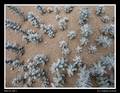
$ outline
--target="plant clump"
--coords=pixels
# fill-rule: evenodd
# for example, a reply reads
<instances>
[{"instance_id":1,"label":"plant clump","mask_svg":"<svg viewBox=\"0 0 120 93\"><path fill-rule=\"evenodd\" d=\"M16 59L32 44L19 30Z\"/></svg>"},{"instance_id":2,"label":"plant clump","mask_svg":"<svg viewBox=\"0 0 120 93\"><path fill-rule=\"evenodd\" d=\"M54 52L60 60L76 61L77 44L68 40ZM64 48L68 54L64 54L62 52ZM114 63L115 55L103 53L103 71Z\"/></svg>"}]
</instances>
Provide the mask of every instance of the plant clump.
<instances>
[{"instance_id":1,"label":"plant clump","mask_svg":"<svg viewBox=\"0 0 120 93\"><path fill-rule=\"evenodd\" d=\"M58 23L60 30L65 31L63 30L67 29L67 22L69 21L67 17L62 17L58 15L57 14L56 19L58 22Z\"/></svg>"},{"instance_id":2,"label":"plant clump","mask_svg":"<svg viewBox=\"0 0 120 93\"><path fill-rule=\"evenodd\" d=\"M114 68L113 70L115 62L114 61L114 56L110 53L106 55L101 57L99 61L91 66L90 70L90 74L93 76L95 76L97 85L99 87L110 87L114 85L114 80L113 76L114 78L113 72L114 74ZM111 73L107 72L110 71L111 71Z\"/></svg>"},{"instance_id":3,"label":"plant clump","mask_svg":"<svg viewBox=\"0 0 120 93\"><path fill-rule=\"evenodd\" d=\"M64 86L65 78L65 73L67 65L66 63L67 61L67 59L66 59L62 57L63 58L58 59L57 62L52 64L51 69L50 68L52 75L53 73L53 82L51 83L52 87L63 87Z\"/></svg>"},{"instance_id":4,"label":"plant clump","mask_svg":"<svg viewBox=\"0 0 120 93\"><path fill-rule=\"evenodd\" d=\"M84 66L80 68L79 78L76 82L76 86L79 87L92 87L92 83L90 77L90 73L89 69L86 68L86 65L84 65Z\"/></svg>"},{"instance_id":5,"label":"plant clump","mask_svg":"<svg viewBox=\"0 0 120 93\"><path fill-rule=\"evenodd\" d=\"M25 22L27 19L25 15L24 12L21 11L21 9L15 6L7 6L12 12L18 16L22 17L24 20Z\"/></svg>"},{"instance_id":6,"label":"plant clump","mask_svg":"<svg viewBox=\"0 0 120 93\"><path fill-rule=\"evenodd\" d=\"M23 36L23 39L26 40L27 43L31 42L34 43L40 43L42 40L42 36L36 32L35 32L30 29L31 30L26 31Z\"/></svg>"},{"instance_id":7,"label":"plant clump","mask_svg":"<svg viewBox=\"0 0 120 93\"><path fill-rule=\"evenodd\" d=\"M76 36L76 32L75 31L72 31L68 32L67 36L70 40L75 38Z\"/></svg>"},{"instance_id":8,"label":"plant clump","mask_svg":"<svg viewBox=\"0 0 120 93\"><path fill-rule=\"evenodd\" d=\"M88 21L89 15L90 17L90 13L88 9L89 8L83 8L80 10L79 23L81 25L83 25L87 23Z\"/></svg>"},{"instance_id":9,"label":"plant clump","mask_svg":"<svg viewBox=\"0 0 120 93\"><path fill-rule=\"evenodd\" d=\"M82 46L86 46L88 44L89 40L85 37L81 37L80 40L80 45Z\"/></svg>"},{"instance_id":10,"label":"plant clump","mask_svg":"<svg viewBox=\"0 0 120 93\"><path fill-rule=\"evenodd\" d=\"M96 40L97 44L98 45L99 45L105 48L110 47L112 43L112 39L107 36L100 35Z\"/></svg>"},{"instance_id":11,"label":"plant clump","mask_svg":"<svg viewBox=\"0 0 120 93\"><path fill-rule=\"evenodd\" d=\"M100 31L102 34L113 38L114 36L114 25L112 24L107 24L103 26L100 30Z\"/></svg>"},{"instance_id":12,"label":"plant clump","mask_svg":"<svg viewBox=\"0 0 120 93\"><path fill-rule=\"evenodd\" d=\"M82 53L83 48L79 46L78 45L75 49L77 54Z\"/></svg>"},{"instance_id":13,"label":"plant clump","mask_svg":"<svg viewBox=\"0 0 120 93\"><path fill-rule=\"evenodd\" d=\"M40 28L41 23L40 22L37 17L34 16L32 12L29 12L27 18L28 20L32 25L33 26L37 28Z\"/></svg>"},{"instance_id":14,"label":"plant clump","mask_svg":"<svg viewBox=\"0 0 120 93\"><path fill-rule=\"evenodd\" d=\"M11 50L19 55L23 55L25 52L25 51L24 47L19 45L19 44L9 42L8 40L6 43L6 48L7 50Z\"/></svg>"},{"instance_id":15,"label":"plant clump","mask_svg":"<svg viewBox=\"0 0 120 93\"><path fill-rule=\"evenodd\" d=\"M89 37L93 32L90 25L86 24L82 26L81 27L81 35L84 37Z\"/></svg>"},{"instance_id":16,"label":"plant clump","mask_svg":"<svg viewBox=\"0 0 120 93\"><path fill-rule=\"evenodd\" d=\"M90 45L89 48L88 48L90 53L93 54L97 51L97 49L95 45Z\"/></svg>"},{"instance_id":17,"label":"plant clump","mask_svg":"<svg viewBox=\"0 0 120 93\"><path fill-rule=\"evenodd\" d=\"M14 70L15 68L19 70L23 65L23 63L18 59L20 58L17 58L13 60L6 60L6 64L10 65L11 66L11 70Z\"/></svg>"},{"instance_id":18,"label":"plant clump","mask_svg":"<svg viewBox=\"0 0 120 93\"><path fill-rule=\"evenodd\" d=\"M14 87L25 87L23 86L28 87L32 87L36 82L37 81L42 81L42 84L39 86L44 87L48 87L50 85L48 77L46 71L41 67L39 67L41 63L42 64L44 65L48 60L48 59L45 55L41 54L42 55L37 55L32 59L28 59L28 61L22 66L22 70L25 72L22 76L22 74L13 79L12 83ZM23 77L21 78L19 80L19 77Z\"/></svg>"},{"instance_id":19,"label":"plant clump","mask_svg":"<svg viewBox=\"0 0 120 93\"><path fill-rule=\"evenodd\" d=\"M65 5L64 7L64 11L67 13L73 12L72 11L74 7L69 5Z\"/></svg>"},{"instance_id":20,"label":"plant clump","mask_svg":"<svg viewBox=\"0 0 120 93\"><path fill-rule=\"evenodd\" d=\"M61 9L59 6L54 6L54 12L57 14L59 14Z\"/></svg>"},{"instance_id":21,"label":"plant clump","mask_svg":"<svg viewBox=\"0 0 120 93\"><path fill-rule=\"evenodd\" d=\"M9 19L7 19L5 25L6 23L6 27L11 29L15 31L16 32L21 32L21 25Z\"/></svg>"},{"instance_id":22,"label":"plant clump","mask_svg":"<svg viewBox=\"0 0 120 93\"><path fill-rule=\"evenodd\" d=\"M96 15L98 16L102 16L105 12L105 7L100 5L96 7Z\"/></svg>"},{"instance_id":23,"label":"plant clump","mask_svg":"<svg viewBox=\"0 0 120 93\"><path fill-rule=\"evenodd\" d=\"M42 15L46 13L46 9L42 6L41 5L37 5L36 8L41 15L42 13Z\"/></svg>"},{"instance_id":24,"label":"plant clump","mask_svg":"<svg viewBox=\"0 0 120 93\"><path fill-rule=\"evenodd\" d=\"M70 50L66 41L63 40L58 43L60 44L59 47L61 48L62 54L66 56L67 55L70 53Z\"/></svg>"},{"instance_id":25,"label":"plant clump","mask_svg":"<svg viewBox=\"0 0 120 93\"><path fill-rule=\"evenodd\" d=\"M41 24L41 31L44 31L42 32L47 33L50 38L54 38L55 36L55 34L56 30L52 24L47 25L43 24Z\"/></svg>"},{"instance_id":26,"label":"plant clump","mask_svg":"<svg viewBox=\"0 0 120 93\"><path fill-rule=\"evenodd\" d=\"M36 62L36 65L43 64L43 67L48 61L48 57L46 55L42 54L39 54L35 56L33 60Z\"/></svg>"},{"instance_id":27,"label":"plant clump","mask_svg":"<svg viewBox=\"0 0 120 93\"><path fill-rule=\"evenodd\" d=\"M72 64L68 64L67 68L66 69L68 76L71 77L76 73L74 72L78 72L81 66L83 65L82 60L80 56L75 56L74 60L73 58L74 63Z\"/></svg>"}]
</instances>

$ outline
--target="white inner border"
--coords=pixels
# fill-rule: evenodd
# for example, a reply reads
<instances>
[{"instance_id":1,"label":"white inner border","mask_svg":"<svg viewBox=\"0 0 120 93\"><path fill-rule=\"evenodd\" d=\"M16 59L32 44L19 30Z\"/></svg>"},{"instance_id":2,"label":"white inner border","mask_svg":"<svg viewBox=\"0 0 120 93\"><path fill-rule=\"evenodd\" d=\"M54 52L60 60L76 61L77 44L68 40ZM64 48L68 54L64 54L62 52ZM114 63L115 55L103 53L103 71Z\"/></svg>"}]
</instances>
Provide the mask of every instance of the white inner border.
<instances>
[{"instance_id":1,"label":"white inner border","mask_svg":"<svg viewBox=\"0 0 120 93\"><path fill-rule=\"evenodd\" d=\"M86 87L61 87L63 88L59 87L61 88L55 87L50 87L46 88L42 87L26 87L28 88L24 87L6 87L6 62L5 64L6 56L6 50L4 47L4 89L116 89L116 4L70 4L68 5L77 6L95 6L99 5L108 6L114 6L114 32L115 30L114 34L115 38L114 39L114 62L115 60L114 71L115 71L114 74L114 87L108 87L110 88L106 87L92 87L94 88L90 87L92 88ZM6 6L10 5L15 6L35 6L39 4L4 4L4 46L6 46L6 27L5 23L6 17ZM63 6L68 4L42 4L40 5L49 6Z\"/></svg>"}]
</instances>

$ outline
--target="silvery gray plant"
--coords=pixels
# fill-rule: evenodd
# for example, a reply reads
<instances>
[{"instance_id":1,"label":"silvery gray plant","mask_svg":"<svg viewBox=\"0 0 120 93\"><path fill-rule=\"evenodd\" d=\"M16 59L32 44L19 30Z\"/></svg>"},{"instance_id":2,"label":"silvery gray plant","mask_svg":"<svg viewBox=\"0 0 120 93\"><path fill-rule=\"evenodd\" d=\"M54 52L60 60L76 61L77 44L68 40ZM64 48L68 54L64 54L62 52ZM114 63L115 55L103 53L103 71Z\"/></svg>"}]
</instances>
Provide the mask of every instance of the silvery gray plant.
<instances>
[{"instance_id":1,"label":"silvery gray plant","mask_svg":"<svg viewBox=\"0 0 120 93\"><path fill-rule=\"evenodd\" d=\"M47 7L47 12L49 13L53 12L53 8L51 7Z\"/></svg>"},{"instance_id":2,"label":"silvery gray plant","mask_svg":"<svg viewBox=\"0 0 120 93\"><path fill-rule=\"evenodd\" d=\"M103 16L101 15L105 14L105 7L101 5L98 5L96 8L96 15L99 16Z\"/></svg>"},{"instance_id":3,"label":"silvery gray plant","mask_svg":"<svg viewBox=\"0 0 120 93\"><path fill-rule=\"evenodd\" d=\"M114 68L114 63L115 65L114 58L114 57L112 53L109 53L109 54L102 56L99 61L91 66L93 68L89 68L91 69L91 74L97 76L103 76L105 74L107 74L105 73L109 70L113 70L111 69Z\"/></svg>"},{"instance_id":4,"label":"silvery gray plant","mask_svg":"<svg viewBox=\"0 0 120 93\"><path fill-rule=\"evenodd\" d=\"M56 20L59 21L62 17L60 15L56 15Z\"/></svg>"},{"instance_id":5,"label":"silvery gray plant","mask_svg":"<svg viewBox=\"0 0 120 93\"><path fill-rule=\"evenodd\" d=\"M54 6L54 12L57 14L59 14L61 9L59 6Z\"/></svg>"},{"instance_id":6,"label":"silvery gray plant","mask_svg":"<svg viewBox=\"0 0 120 93\"><path fill-rule=\"evenodd\" d=\"M75 49L77 54L82 53L82 49L83 50L81 46L80 48L79 44Z\"/></svg>"},{"instance_id":7,"label":"silvery gray plant","mask_svg":"<svg viewBox=\"0 0 120 93\"><path fill-rule=\"evenodd\" d=\"M99 45L105 48L110 47L112 43L112 39L107 36L101 35L96 39L97 45Z\"/></svg>"},{"instance_id":8,"label":"silvery gray plant","mask_svg":"<svg viewBox=\"0 0 120 93\"><path fill-rule=\"evenodd\" d=\"M31 69L27 72L25 72L29 74L27 75L32 78L34 80L41 80L42 81L42 85L40 86L44 87L48 87L49 85L49 81L47 75L47 74L44 69L40 68L36 67L38 68L33 68Z\"/></svg>"},{"instance_id":9,"label":"silvery gray plant","mask_svg":"<svg viewBox=\"0 0 120 93\"><path fill-rule=\"evenodd\" d=\"M100 62L96 62L98 63L95 63L91 66L90 71L92 76L97 76L95 77L102 76L105 74L106 74L106 69L105 71L106 67L107 66L102 65L102 63Z\"/></svg>"},{"instance_id":10,"label":"silvery gray plant","mask_svg":"<svg viewBox=\"0 0 120 93\"><path fill-rule=\"evenodd\" d=\"M79 78L76 82L76 86L79 87L92 87L93 84L92 84L90 76L90 72L89 69L86 68L86 65L84 65L84 66L80 68Z\"/></svg>"},{"instance_id":11,"label":"silvery gray plant","mask_svg":"<svg viewBox=\"0 0 120 93\"><path fill-rule=\"evenodd\" d=\"M6 19L5 26L6 24L6 27L11 29L15 31L16 32L21 32L21 25L17 23L16 22L9 19Z\"/></svg>"},{"instance_id":12,"label":"silvery gray plant","mask_svg":"<svg viewBox=\"0 0 120 93\"><path fill-rule=\"evenodd\" d=\"M97 50L96 46L94 45L90 45L88 48L89 52L92 54L94 54Z\"/></svg>"},{"instance_id":13,"label":"silvery gray plant","mask_svg":"<svg viewBox=\"0 0 120 93\"><path fill-rule=\"evenodd\" d=\"M37 27L35 28L40 28L40 25L41 23L36 16L33 15L33 12L28 12L27 20L33 25L31 26Z\"/></svg>"},{"instance_id":14,"label":"silvery gray plant","mask_svg":"<svg viewBox=\"0 0 120 93\"><path fill-rule=\"evenodd\" d=\"M77 70L77 69L74 65L70 64L69 64L66 70L69 77L73 76L74 74Z\"/></svg>"},{"instance_id":15,"label":"silvery gray plant","mask_svg":"<svg viewBox=\"0 0 120 93\"><path fill-rule=\"evenodd\" d=\"M35 55L36 56L32 59L36 62L36 65L42 64L44 66L48 61L48 57L46 55L42 54L39 54Z\"/></svg>"},{"instance_id":16,"label":"silvery gray plant","mask_svg":"<svg viewBox=\"0 0 120 93\"><path fill-rule=\"evenodd\" d=\"M81 66L83 64L82 61L81 57L79 56L75 56L75 58L73 58L73 61L76 62L72 65L77 65L77 67Z\"/></svg>"},{"instance_id":17,"label":"silvery gray plant","mask_svg":"<svg viewBox=\"0 0 120 93\"><path fill-rule=\"evenodd\" d=\"M102 16L100 18L103 23L107 23L110 22L110 17L106 15Z\"/></svg>"},{"instance_id":18,"label":"silvery gray plant","mask_svg":"<svg viewBox=\"0 0 120 93\"><path fill-rule=\"evenodd\" d=\"M113 87L114 85L114 72L113 72L109 75L102 76L100 77L96 77L97 86L100 87Z\"/></svg>"},{"instance_id":19,"label":"silvery gray plant","mask_svg":"<svg viewBox=\"0 0 120 93\"><path fill-rule=\"evenodd\" d=\"M29 63L26 65L28 69L24 74L19 75L15 76L17 77L13 79L12 82L13 86L16 87L33 87L33 84L37 82L34 81L38 80L42 80L42 85L39 85L43 87L48 87L49 85L49 81L47 75L47 73L41 68L34 66L34 63L33 66L29 66L31 67L27 66L31 64Z\"/></svg>"},{"instance_id":20,"label":"silvery gray plant","mask_svg":"<svg viewBox=\"0 0 120 93\"><path fill-rule=\"evenodd\" d=\"M65 75L64 74L60 74L58 71L53 78L53 82L51 84L52 87L64 87L65 79Z\"/></svg>"},{"instance_id":21,"label":"silvery gray plant","mask_svg":"<svg viewBox=\"0 0 120 93\"><path fill-rule=\"evenodd\" d=\"M7 6L12 12L18 16L22 17L24 20L25 22L27 19L25 15L24 12L21 11L21 9L15 6Z\"/></svg>"},{"instance_id":22,"label":"silvery gray plant","mask_svg":"<svg viewBox=\"0 0 120 93\"><path fill-rule=\"evenodd\" d=\"M58 59L57 62L56 62L52 64L50 70L51 70L51 74L52 72L53 74L58 72L62 72L63 73L64 72L66 67L67 67L67 62L66 64L67 60L68 59L66 59L62 57L63 58Z\"/></svg>"},{"instance_id":23,"label":"silvery gray plant","mask_svg":"<svg viewBox=\"0 0 120 93\"><path fill-rule=\"evenodd\" d=\"M15 68L19 70L23 65L23 63L19 60L21 59L17 58L13 60L6 60L6 64L10 65L11 66L11 70L14 70Z\"/></svg>"},{"instance_id":24,"label":"silvery gray plant","mask_svg":"<svg viewBox=\"0 0 120 93\"><path fill-rule=\"evenodd\" d=\"M67 73L70 78L72 76L76 73L74 72L78 72L82 64L82 60L81 60L80 56L75 56L74 60L73 58L74 63L72 64L68 64L67 68L66 69Z\"/></svg>"},{"instance_id":25,"label":"silvery gray plant","mask_svg":"<svg viewBox=\"0 0 120 93\"><path fill-rule=\"evenodd\" d=\"M80 40L80 45L82 46L86 46L87 45L89 41L88 38L84 37L81 37Z\"/></svg>"},{"instance_id":26,"label":"silvery gray plant","mask_svg":"<svg viewBox=\"0 0 120 93\"><path fill-rule=\"evenodd\" d=\"M88 24L86 24L80 27L81 31L81 35L85 37L89 37L93 32L91 26Z\"/></svg>"},{"instance_id":27,"label":"silvery gray plant","mask_svg":"<svg viewBox=\"0 0 120 93\"><path fill-rule=\"evenodd\" d=\"M100 30L100 32L104 35L114 38L114 24L105 24Z\"/></svg>"},{"instance_id":28,"label":"silvery gray plant","mask_svg":"<svg viewBox=\"0 0 120 93\"><path fill-rule=\"evenodd\" d=\"M42 36L36 32L35 32L30 29L26 31L23 35L23 40L26 40L27 43L31 42L32 43L36 43L34 44L39 43L42 41Z\"/></svg>"},{"instance_id":29,"label":"silvery gray plant","mask_svg":"<svg viewBox=\"0 0 120 93\"><path fill-rule=\"evenodd\" d=\"M22 86L26 85L25 86L25 87L29 87L33 85L33 83L34 83L36 82L32 82L36 80L41 80L42 81L42 85L40 86L44 87L48 87L49 86L49 82L48 77L46 72L43 68L39 67L39 66L35 61L37 60L32 59L28 59L26 63L24 64L22 68L25 73L24 72L23 76L26 82L24 82L24 84ZM15 85L17 86L18 85L19 87L19 84Z\"/></svg>"},{"instance_id":30,"label":"silvery gray plant","mask_svg":"<svg viewBox=\"0 0 120 93\"><path fill-rule=\"evenodd\" d=\"M89 15L90 17L90 13L88 9L89 8L83 8L80 10L79 23L81 25L83 25L87 23L88 21Z\"/></svg>"},{"instance_id":31,"label":"silvery gray plant","mask_svg":"<svg viewBox=\"0 0 120 93\"><path fill-rule=\"evenodd\" d=\"M24 64L23 69L25 71L27 71L29 69L40 67L41 63L43 66L44 68L44 66L48 61L48 57L46 55L42 54L38 54L33 57L28 59L26 64Z\"/></svg>"},{"instance_id":32,"label":"silvery gray plant","mask_svg":"<svg viewBox=\"0 0 120 93\"><path fill-rule=\"evenodd\" d=\"M44 71L43 69L39 68L34 68L30 70L28 74L30 74L28 75L34 78L32 79L38 79L44 77L45 72Z\"/></svg>"},{"instance_id":33,"label":"silvery gray plant","mask_svg":"<svg viewBox=\"0 0 120 93\"><path fill-rule=\"evenodd\" d=\"M15 87L23 87L24 86L24 82L25 80L23 75L18 75L17 77L12 80L12 85Z\"/></svg>"},{"instance_id":34,"label":"silvery gray plant","mask_svg":"<svg viewBox=\"0 0 120 93\"><path fill-rule=\"evenodd\" d=\"M50 85L49 79L45 77L42 79L42 82L41 87L49 87Z\"/></svg>"},{"instance_id":35,"label":"silvery gray plant","mask_svg":"<svg viewBox=\"0 0 120 93\"><path fill-rule=\"evenodd\" d=\"M62 17L57 15L56 19L58 22L58 23L60 30L65 31L63 30L67 29L67 22L69 21L68 18L69 17Z\"/></svg>"},{"instance_id":36,"label":"silvery gray plant","mask_svg":"<svg viewBox=\"0 0 120 93\"><path fill-rule=\"evenodd\" d=\"M93 64L90 68L90 73L93 77L94 75L96 79L95 83L96 82L98 87L112 87L114 84L114 66L115 62L114 61L114 57L112 53L109 53L101 57L99 61L98 62ZM110 74L108 71L108 70L112 72Z\"/></svg>"},{"instance_id":37,"label":"silvery gray plant","mask_svg":"<svg viewBox=\"0 0 120 93\"><path fill-rule=\"evenodd\" d=\"M59 41L59 46L61 49L63 55L67 56L70 52L70 50L66 41L62 40L63 41Z\"/></svg>"},{"instance_id":38,"label":"silvery gray plant","mask_svg":"<svg viewBox=\"0 0 120 93\"><path fill-rule=\"evenodd\" d=\"M69 5L65 5L64 7L64 11L67 13L73 12L72 11L74 7Z\"/></svg>"},{"instance_id":39,"label":"silvery gray plant","mask_svg":"<svg viewBox=\"0 0 120 93\"><path fill-rule=\"evenodd\" d=\"M101 57L100 61L102 65L106 66L106 69L111 70L113 67L114 69L115 61L114 63L115 59L114 61L114 55L111 53L110 53L106 55L102 57Z\"/></svg>"},{"instance_id":40,"label":"silvery gray plant","mask_svg":"<svg viewBox=\"0 0 120 93\"><path fill-rule=\"evenodd\" d=\"M67 36L70 40L75 38L76 36L77 35L75 31L69 31L67 35Z\"/></svg>"},{"instance_id":41,"label":"silvery gray plant","mask_svg":"<svg viewBox=\"0 0 120 93\"><path fill-rule=\"evenodd\" d=\"M52 24L47 25L43 24L41 24L41 29L43 32L48 34L48 37L52 38L56 36L55 35L56 30Z\"/></svg>"},{"instance_id":42,"label":"silvery gray plant","mask_svg":"<svg viewBox=\"0 0 120 93\"><path fill-rule=\"evenodd\" d=\"M58 59L56 63L53 63L50 69L50 70L53 75L53 82L51 84L52 87L63 87L64 86L65 78L65 73L67 66L67 62L66 64L67 60L68 59L66 59L62 57L63 58Z\"/></svg>"},{"instance_id":43,"label":"silvery gray plant","mask_svg":"<svg viewBox=\"0 0 120 93\"><path fill-rule=\"evenodd\" d=\"M24 47L19 45L19 44L9 42L8 40L6 43L6 48L7 50L11 50L19 55L23 55L25 52L25 51Z\"/></svg>"},{"instance_id":44,"label":"silvery gray plant","mask_svg":"<svg viewBox=\"0 0 120 93\"><path fill-rule=\"evenodd\" d=\"M41 15L42 13L42 15L46 13L46 9L42 6L41 5L37 5L36 8Z\"/></svg>"}]
</instances>

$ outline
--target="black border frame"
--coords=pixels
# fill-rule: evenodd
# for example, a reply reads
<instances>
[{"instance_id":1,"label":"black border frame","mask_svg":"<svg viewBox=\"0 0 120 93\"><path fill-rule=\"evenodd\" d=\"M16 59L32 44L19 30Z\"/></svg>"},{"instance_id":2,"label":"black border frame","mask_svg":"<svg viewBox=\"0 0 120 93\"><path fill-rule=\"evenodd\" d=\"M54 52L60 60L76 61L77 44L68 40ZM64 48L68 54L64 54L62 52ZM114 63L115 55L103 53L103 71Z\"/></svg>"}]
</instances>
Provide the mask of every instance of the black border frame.
<instances>
[{"instance_id":1,"label":"black border frame","mask_svg":"<svg viewBox=\"0 0 120 93\"><path fill-rule=\"evenodd\" d=\"M120 88L116 83L116 85L116 89L4 89L4 62L3 64L4 56L4 52L1 51L4 50L4 20L2 21L0 21L3 26L1 26L1 32L0 36L1 34L0 45L0 55L1 53L0 60L1 60L0 63L1 68L0 72L2 75L0 77L0 93L3 92L27 92L32 93L30 92L34 93L33 92L37 93L42 92L40 93L48 92L52 92L50 93L57 92L61 92L59 93L65 92L82 93L86 92L88 93L92 92L93 93L100 92L98 93L105 92L118 92ZM76 0L67 0L69 1L61 0L41 0L43 1L39 0L23 0L25 1L19 0L3 0L5 1L1 1L0 6L1 11L0 15L3 15L1 16L0 17L2 19L4 19L4 4L33 4L31 3L35 4L39 4L37 3L44 4L116 4L116 10L120 11L120 7L119 9L118 5L120 2L116 0L78 0L80 1ZM120 54L119 50L117 52L117 48L118 50L120 45L120 43L117 44L117 40L120 40L118 39L119 35L118 31L116 35L116 63L117 63L118 60L118 64L116 64L116 81L117 84L119 81L117 81L119 79L118 76L120 73L120 71L118 70L119 63L119 56L117 59L117 55L120 55ZM119 23L118 25L119 18L117 21L117 17L116 18L116 31L117 31L117 27L119 27ZM116 17L117 15L118 17L118 12L116 11ZM2 58L3 56L3 60ZM118 71L119 71L118 73L117 71Z\"/></svg>"}]
</instances>

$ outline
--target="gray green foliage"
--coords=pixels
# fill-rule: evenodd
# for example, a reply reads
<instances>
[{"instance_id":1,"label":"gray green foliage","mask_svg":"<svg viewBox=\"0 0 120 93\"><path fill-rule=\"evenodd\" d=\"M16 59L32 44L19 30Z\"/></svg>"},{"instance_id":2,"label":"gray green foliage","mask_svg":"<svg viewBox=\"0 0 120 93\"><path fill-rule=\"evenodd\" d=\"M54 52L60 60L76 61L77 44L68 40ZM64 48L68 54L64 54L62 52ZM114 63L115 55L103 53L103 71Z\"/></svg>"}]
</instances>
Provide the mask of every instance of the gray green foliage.
<instances>
[{"instance_id":1,"label":"gray green foliage","mask_svg":"<svg viewBox=\"0 0 120 93\"><path fill-rule=\"evenodd\" d=\"M100 5L96 7L96 15L101 16L105 13L105 7L104 6L100 6Z\"/></svg>"},{"instance_id":2,"label":"gray green foliage","mask_svg":"<svg viewBox=\"0 0 120 93\"><path fill-rule=\"evenodd\" d=\"M46 9L42 6L41 5L37 5L36 8L41 15L42 13L42 15L46 13Z\"/></svg>"},{"instance_id":3,"label":"gray green foliage","mask_svg":"<svg viewBox=\"0 0 120 93\"><path fill-rule=\"evenodd\" d=\"M55 36L55 34L56 30L52 24L47 25L43 24L41 24L41 30L45 33L47 33L50 38L56 37Z\"/></svg>"},{"instance_id":4,"label":"gray green foliage","mask_svg":"<svg viewBox=\"0 0 120 93\"><path fill-rule=\"evenodd\" d=\"M105 24L100 30L100 32L104 35L114 38L114 25L112 24Z\"/></svg>"},{"instance_id":5,"label":"gray green foliage","mask_svg":"<svg viewBox=\"0 0 120 93\"><path fill-rule=\"evenodd\" d=\"M21 68L23 65L23 63L17 58L13 60L6 60L6 64L10 65L12 70L14 70L16 68Z\"/></svg>"},{"instance_id":6,"label":"gray green foliage","mask_svg":"<svg viewBox=\"0 0 120 93\"><path fill-rule=\"evenodd\" d=\"M59 42L59 47L61 48L62 54L66 55L65 56L69 54L70 52L70 50L66 41L63 40Z\"/></svg>"},{"instance_id":7,"label":"gray green foliage","mask_svg":"<svg viewBox=\"0 0 120 93\"><path fill-rule=\"evenodd\" d=\"M65 5L64 7L64 11L67 13L73 12L72 11L74 7L69 5Z\"/></svg>"},{"instance_id":8,"label":"gray green foliage","mask_svg":"<svg viewBox=\"0 0 120 93\"><path fill-rule=\"evenodd\" d=\"M89 48L88 48L90 53L93 54L97 51L97 49L95 45L90 45Z\"/></svg>"},{"instance_id":9,"label":"gray green foliage","mask_svg":"<svg viewBox=\"0 0 120 93\"><path fill-rule=\"evenodd\" d=\"M70 40L75 38L76 36L76 32L74 31L69 31L67 35L67 36Z\"/></svg>"},{"instance_id":10,"label":"gray green foliage","mask_svg":"<svg viewBox=\"0 0 120 93\"><path fill-rule=\"evenodd\" d=\"M21 11L21 9L15 6L7 6L13 13L23 18L25 22L25 20L27 20L26 16L25 16L24 12Z\"/></svg>"},{"instance_id":11,"label":"gray green foliage","mask_svg":"<svg viewBox=\"0 0 120 93\"><path fill-rule=\"evenodd\" d=\"M93 32L90 25L86 24L82 26L81 26L80 30L81 28L81 35L85 37L89 37Z\"/></svg>"},{"instance_id":12,"label":"gray green foliage","mask_svg":"<svg viewBox=\"0 0 120 93\"><path fill-rule=\"evenodd\" d=\"M112 43L112 39L107 36L101 35L96 39L97 44L105 48L110 47Z\"/></svg>"},{"instance_id":13,"label":"gray green foliage","mask_svg":"<svg viewBox=\"0 0 120 93\"><path fill-rule=\"evenodd\" d=\"M28 59L28 60L22 67L23 71L25 71L25 72L22 76L22 74L13 79L12 83L14 87L25 87L23 86L28 87L32 87L33 85L34 83L35 85L35 80L41 80L42 82L42 86L40 87L48 87L49 86L49 82L48 77L46 71L42 68L39 67L41 63L42 64L46 64L44 63L48 61L48 60L45 55L41 54L42 55L37 55L33 58L35 59ZM43 58L41 60L37 58ZM23 78L18 78L21 77Z\"/></svg>"},{"instance_id":14,"label":"gray green foliage","mask_svg":"<svg viewBox=\"0 0 120 93\"><path fill-rule=\"evenodd\" d=\"M61 9L59 6L54 6L54 12L57 14L59 14Z\"/></svg>"},{"instance_id":15,"label":"gray green foliage","mask_svg":"<svg viewBox=\"0 0 120 93\"><path fill-rule=\"evenodd\" d=\"M19 55L23 55L25 51L24 47L19 45L19 44L9 42L8 40L6 43L6 48L7 50L11 50Z\"/></svg>"},{"instance_id":16,"label":"gray green foliage","mask_svg":"<svg viewBox=\"0 0 120 93\"><path fill-rule=\"evenodd\" d=\"M88 21L89 15L90 17L90 13L88 9L89 8L82 8L80 11L79 21L80 25L83 25L87 23Z\"/></svg>"},{"instance_id":17,"label":"gray green foliage","mask_svg":"<svg viewBox=\"0 0 120 93\"><path fill-rule=\"evenodd\" d=\"M82 46L86 46L88 43L89 42L87 38L85 37L81 37L80 40L80 45Z\"/></svg>"},{"instance_id":18,"label":"gray green foliage","mask_svg":"<svg viewBox=\"0 0 120 93\"><path fill-rule=\"evenodd\" d=\"M11 29L15 31L16 32L21 32L21 25L9 19L7 19L5 23L6 27Z\"/></svg>"},{"instance_id":19,"label":"gray green foliage","mask_svg":"<svg viewBox=\"0 0 120 93\"><path fill-rule=\"evenodd\" d=\"M52 75L53 73L53 81L51 85L53 86L51 87L63 87L64 86L65 78L65 71L67 66L66 62L68 61L66 59L62 57L63 58L58 59L57 62L52 64L51 69L50 68Z\"/></svg>"},{"instance_id":20,"label":"gray green foliage","mask_svg":"<svg viewBox=\"0 0 120 93\"><path fill-rule=\"evenodd\" d=\"M57 15L56 18L57 19L60 30L65 31L63 30L67 29L67 22L69 21L67 17L62 17Z\"/></svg>"},{"instance_id":21,"label":"gray green foliage","mask_svg":"<svg viewBox=\"0 0 120 93\"><path fill-rule=\"evenodd\" d=\"M92 87L92 83L90 77L90 71L86 68L85 64L84 66L80 68L79 78L76 82L76 86L79 87Z\"/></svg>"},{"instance_id":22,"label":"gray green foliage","mask_svg":"<svg viewBox=\"0 0 120 93\"><path fill-rule=\"evenodd\" d=\"M40 24L41 24L37 17L34 16L32 12L29 12L27 18L27 19L32 25L33 26L37 28L40 28Z\"/></svg>"},{"instance_id":23,"label":"gray green foliage","mask_svg":"<svg viewBox=\"0 0 120 93\"><path fill-rule=\"evenodd\" d=\"M43 64L43 67L48 61L48 57L46 55L42 54L40 54L36 55L33 59L36 63L36 65Z\"/></svg>"},{"instance_id":24,"label":"gray green foliage","mask_svg":"<svg viewBox=\"0 0 120 93\"><path fill-rule=\"evenodd\" d=\"M39 43L42 41L42 36L36 32L35 32L30 29L31 30L26 31L24 35L23 34L23 39L27 41L27 43L31 42L32 43L36 43L34 44Z\"/></svg>"}]
</instances>

